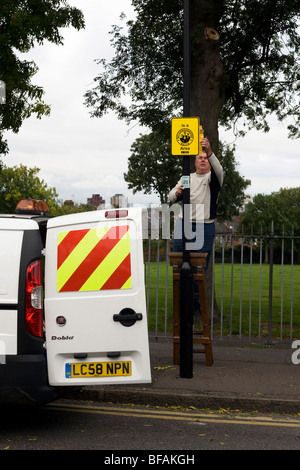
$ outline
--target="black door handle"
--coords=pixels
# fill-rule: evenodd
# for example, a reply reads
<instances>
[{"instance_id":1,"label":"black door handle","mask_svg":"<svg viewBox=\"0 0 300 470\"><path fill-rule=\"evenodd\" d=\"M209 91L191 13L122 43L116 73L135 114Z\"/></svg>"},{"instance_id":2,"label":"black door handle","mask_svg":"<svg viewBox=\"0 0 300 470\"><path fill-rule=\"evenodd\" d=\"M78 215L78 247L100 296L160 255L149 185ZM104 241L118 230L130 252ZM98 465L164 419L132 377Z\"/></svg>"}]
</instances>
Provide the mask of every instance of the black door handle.
<instances>
[{"instance_id":1,"label":"black door handle","mask_svg":"<svg viewBox=\"0 0 300 470\"><path fill-rule=\"evenodd\" d=\"M134 325L136 321L140 321L143 317L142 313L136 313L133 309L129 308L125 308L121 310L119 314L115 314L113 315L113 319L116 323L118 321L124 326L130 326Z\"/></svg>"}]
</instances>

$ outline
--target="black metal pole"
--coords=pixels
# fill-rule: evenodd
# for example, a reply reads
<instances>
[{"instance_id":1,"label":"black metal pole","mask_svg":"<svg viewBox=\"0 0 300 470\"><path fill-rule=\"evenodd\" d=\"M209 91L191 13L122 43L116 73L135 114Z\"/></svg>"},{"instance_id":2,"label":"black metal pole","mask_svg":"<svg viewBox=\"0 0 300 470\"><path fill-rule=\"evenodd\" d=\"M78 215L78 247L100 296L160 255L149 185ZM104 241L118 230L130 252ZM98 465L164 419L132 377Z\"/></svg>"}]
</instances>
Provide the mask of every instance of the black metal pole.
<instances>
[{"instance_id":1,"label":"black metal pole","mask_svg":"<svg viewBox=\"0 0 300 470\"><path fill-rule=\"evenodd\" d=\"M191 67L191 63L190 40L190 0L184 0L184 95L183 112L185 117L190 117L190 87Z\"/></svg>"},{"instance_id":2,"label":"black metal pole","mask_svg":"<svg viewBox=\"0 0 300 470\"><path fill-rule=\"evenodd\" d=\"M272 345L272 309L273 287L273 266L274 244L274 223L273 220L271 224L270 243L269 268L269 298L268 319L268 336L267 345L270 346Z\"/></svg>"},{"instance_id":3,"label":"black metal pole","mask_svg":"<svg viewBox=\"0 0 300 470\"><path fill-rule=\"evenodd\" d=\"M183 198L182 202L183 208L183 231L182 235L183 243L183 260L180 272L180 376L183 378L193 378L193 310L194 306L193 301L193 272L190 263L190 257L189 252L186 248L186 237L185 228L189 219L190 188L185 188L183 192ZM184 117L190 117L190 73L191 69L190 48L190 0L184 0ZM183 176L190 176L190 156L183 156Z\"/></svg>"}]
</instances>

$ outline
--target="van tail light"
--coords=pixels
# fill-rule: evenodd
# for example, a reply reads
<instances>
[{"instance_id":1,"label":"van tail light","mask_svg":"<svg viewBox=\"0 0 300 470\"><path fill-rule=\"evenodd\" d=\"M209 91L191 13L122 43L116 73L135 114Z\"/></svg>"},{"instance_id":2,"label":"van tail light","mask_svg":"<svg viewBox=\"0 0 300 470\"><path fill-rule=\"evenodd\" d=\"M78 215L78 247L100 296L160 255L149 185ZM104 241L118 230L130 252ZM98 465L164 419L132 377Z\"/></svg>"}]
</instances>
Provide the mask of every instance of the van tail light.
<instances>
[{"instance_id":1,"label":"van tail light","mask_svg":"<svg viewBox=\"0 0 300 470\"><path fill-rule=\"evenodd\" d=\"M112 219L119 218L124 218L128 216L128 210L126 209L118 209L116 210L110 210L105 212L105 218L114 218Z\"/></svg>"},{"instance_id":2,"label":"van tail light","mask_svg":"<svg viewBox=\"0 0 300 470\"><path fill-rule=\"evenodd\" d=\"M30 264L27 269L26 282L26 295L25 318L25 323L27 331L32 335L41 338L43 333L43 289L42 284L41 265L41 261L37 260Z\"/></svg>"}]
</instances>

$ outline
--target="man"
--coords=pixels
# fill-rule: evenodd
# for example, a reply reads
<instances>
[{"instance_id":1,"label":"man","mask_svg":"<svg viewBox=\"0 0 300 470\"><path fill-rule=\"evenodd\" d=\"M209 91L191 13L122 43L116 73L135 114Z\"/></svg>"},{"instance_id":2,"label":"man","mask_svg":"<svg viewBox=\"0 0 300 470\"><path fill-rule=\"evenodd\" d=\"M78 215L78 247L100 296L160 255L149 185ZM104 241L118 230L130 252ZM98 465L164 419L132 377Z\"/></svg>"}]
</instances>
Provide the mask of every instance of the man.
<instances>
[{"instance_id":1,"label":"man","mask_svg":"<svg viewBox=\"0 0 300 470\"><path fill-rule=\"evenodd\" d=\"M209 141L206 137L201 140L202 151L195 159L195 167L196 171L190 175L190 202L191 206L190 217L192 224L191 228L194 234L194 239L188 243L193 243L195 247L193 251L202 252L207 253L206 264L206 270L207 272L213 246L215 234L215 226L214 222L216 217L217 205L218 196L223 182L223 169L219 161L213 152ZM174 237L173 252L183 252L182 236L183 230L182 212L176 222L174 232ZM175 187L169 192L169 198L171 203L175 203L181 199L183 190L182 177ZM194 307L195 315L200 309L199 296L194 296ZM194 287L194 292L198 293L198 288L196 281ZM198 238L200 238L200 244Z\"/></svg>"},{"instance_id":2,"label":"man","mask_svg":"<svg viewBox=\"0 0 300 470\"><path fill-rule=\"evenodd\" d=\"M195 245L197 252L204 252L208 253L206 264L206 271L208 266L212 250L215 234L215 226L214 222L216 217L217 205L218 196L223 182L223 169L219 161L213 152L209 141L206 137L201 140L202 151L195 159L195 167L196 171L190 175L190 195L191 213L192 231L196 234ZM173 252L182 252L183 248L182 243L182 235L183 223L182 213L175 224ZM184 189L181 178L175 187L170 191L169 196L170 202L174 203L180 200ZM202 233L201 229L204 229L204 242L202 248L197 249L197 234ZM200 204L203 210L199 210Z\"/></svg>"}]
</instances>

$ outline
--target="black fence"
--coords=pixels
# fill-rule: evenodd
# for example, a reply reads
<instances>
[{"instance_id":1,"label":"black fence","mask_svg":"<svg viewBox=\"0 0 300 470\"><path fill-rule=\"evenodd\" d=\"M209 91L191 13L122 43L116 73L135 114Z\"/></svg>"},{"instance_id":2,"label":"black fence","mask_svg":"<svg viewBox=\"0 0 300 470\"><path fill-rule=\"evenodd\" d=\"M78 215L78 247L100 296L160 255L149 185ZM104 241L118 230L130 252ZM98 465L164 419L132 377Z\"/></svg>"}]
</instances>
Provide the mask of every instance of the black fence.
<instances>
[{"instance_id":1,"label":"black fence","mask_svg":"<svg viewBox=\"0 0 300 470\"><path fill-rule=\"evenodd\" d=\"M252 229L250 233L237 233L227 227L223 230L218 227L211 259L211 273L207 281L209 296L212 338L216 340L232 340L239 339L264 342L267 346L283 341L290 341L300 338L300 236L296 235L292 229L289 234L283 227L281 233L274 233L273 223L268 234ZM170 334L172 329L173 304L172 269L169 264L167 254L172 248L172 240L144 240L145 245L146 283L147 304L150 334L157 336L164 336Z\"/></svg>"}]
</instances>

